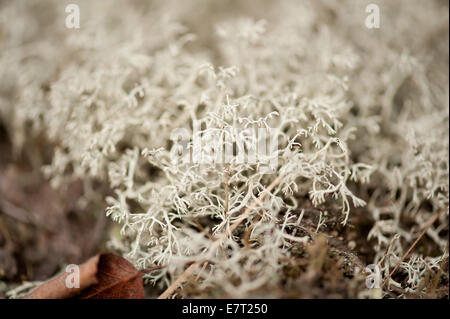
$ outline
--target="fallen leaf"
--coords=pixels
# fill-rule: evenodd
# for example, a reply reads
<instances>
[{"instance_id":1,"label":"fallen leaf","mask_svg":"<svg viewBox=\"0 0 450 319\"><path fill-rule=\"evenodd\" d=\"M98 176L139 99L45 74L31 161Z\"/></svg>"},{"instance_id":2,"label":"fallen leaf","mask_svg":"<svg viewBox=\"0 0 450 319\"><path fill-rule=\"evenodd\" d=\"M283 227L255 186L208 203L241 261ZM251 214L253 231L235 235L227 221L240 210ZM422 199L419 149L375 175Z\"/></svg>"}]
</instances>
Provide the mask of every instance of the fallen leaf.
<instances>
[{"instance_id":1,"label":"fallen leaf","mask_svg":"<svg viewBox=\"0 0 450 319\"><path fill-rule=\"evenodd\" d=\"M86 299L144 299L144 290L142 277L143 272L137 270L132 264L122 257L112 254L101 254L99 259L97 277L98 283L83 291L77 298Z\"/></svg>"},{"instance_id":2,"label":"fallen leaf","mask_svg":"<svg viewBox=\"0 0 450 319\"><path fill-rule=\"evenodd\" d=\"M71 288L67 287L66 282L67 277L73 273L71 272L64 272L56 277L42 284L22 298L27 299L63 299L72 297L78 295L80 292L94 284L98 283L97 275L98 271L99 261L102 255L96 255L79 266L80 284L80 288Z\"/></svg>"},{"instance_id":3,"label":"fallen leaf","mask_svg":"<svg viewBox=\"0 0 450 319\"><path fill-rule=\"evenodd\" d=\"M61 299L68 298L93 299L144 299L144 291L142 275L147 272L162 267L158 267L145 271L139 271L129 262L126 259L114 254L109 253L97 255L79 266L80 282L80 288L69 288L66 284L66 279L73 272L65 272L54 278L42 284L27 295L22 298L27 299Z\"/></svg>"}]
</instances>

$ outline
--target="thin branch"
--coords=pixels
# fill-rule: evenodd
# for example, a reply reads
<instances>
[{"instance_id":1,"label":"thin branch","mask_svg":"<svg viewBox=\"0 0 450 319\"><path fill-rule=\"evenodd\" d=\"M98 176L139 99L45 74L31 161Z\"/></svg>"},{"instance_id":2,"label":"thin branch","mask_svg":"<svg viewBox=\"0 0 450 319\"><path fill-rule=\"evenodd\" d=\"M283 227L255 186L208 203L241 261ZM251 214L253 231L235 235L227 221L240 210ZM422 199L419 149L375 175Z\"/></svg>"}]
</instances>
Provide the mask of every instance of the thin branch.
<instances>
[{"instance_id":1,"label":"thin branch","mask_svg":"<svg viewBox=\"0 0 450 319\"><path fill-rule=\"evenodd\" d=\"M199 262L195 262L186 269L175 282L174 282L156 299L166 299L182 284L188 279L197 268L199 264Z\"/></svg>"},{"instance_id":2,"label":"thin branch","mask_svg":"<svg viewBox=\"0 0 450 319\"><path fill-rule=\"evenodd\" d=\"M448 209L448 205L442 209L439 213L435 215L432 219L427 225L423 231L420 235L414 242L400 260L383 283L383 286L385 286L389 280L399 267L400 265L412 251L420 240L426 233L428 230L437 219Z\"/></svg>"},{"instance_id":3,"label":"thin branch","mask_svg":"<svg viewBox=\"0 0 450 319\"><path fill-rule=\"evenodd\" d=\"M224 240L229 237L236 228L246 219L247 219L255 207L262 202L267 195L273 190L273 188L279 184L282 178L282 175L279 175L259 196L240 216L239 218L234 221L230 228L223 232L221 236L215 241L214 241L209 250L212 252L219 247ZM165 299L174 293L176 289L188 279L198 267L201 262L200 261L196 261L185 270L176 281L171 284L157 299Z\"/></svg>"},{"instance_id":4,"label":"thin branch","mask_svg":"<svg viewBox=\"0 0 450 319\"><path fill-rule=\"evenodd\" d=\"M201 275L201 274L206 268L208 264L208 261L205 261L203 264L202 269L200 271L197 275L195 279L197 281L198 281Z\"/></svg>"},{"instance_id":5,"label":"thin branch","mask_svg":"<svg viewBox=\"0 0 450 319\"><path fill-rule=\"evenodd\" d=\"M142 274L146 274L154 271L157 270L167 267L164 265L160 265L149 269L145 269L141 271Z\"/></svg>"},{"instance_id":6,"label":"thin branch","mask_svg":"<svg viewBox=\"0 0 450 319\"><path fill-rule=\"evenodd\" d=\"M387 246L385 250L384 254L382 258L382 259L377 263L381 266L387 256L387 255L392 244L398 237L394 236Z\"/></svg>"},{"instance_id":7,"label":"thin branch","mask_svg":"<svg viewBox=\"0 0 450 319\"><path fill-rule=\"evenodd\" d=\"M230 172L230 168L231 164L228 164L227 167L226 172L225 189L225 212L226 216L228 214L229 206L229 184Z\"/></svg>"}]
</instances>

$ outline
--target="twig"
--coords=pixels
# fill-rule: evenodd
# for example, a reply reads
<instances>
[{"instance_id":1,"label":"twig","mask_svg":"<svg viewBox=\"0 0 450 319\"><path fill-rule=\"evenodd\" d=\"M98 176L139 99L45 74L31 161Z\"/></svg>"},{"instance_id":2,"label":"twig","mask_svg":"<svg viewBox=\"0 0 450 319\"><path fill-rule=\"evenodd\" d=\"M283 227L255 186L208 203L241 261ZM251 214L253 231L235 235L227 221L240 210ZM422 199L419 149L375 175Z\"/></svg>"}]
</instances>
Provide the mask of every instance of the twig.
<instances>
[{"instance_id":1,"label":"twig","mask_svg":"<svg viewBox=\"0 0 450 319\"><path fill-rule=\"evenodd\" d=\"M174 282L156 299L167 299L181 284L185 282L190 275L197 269L199 262L195 262L186 269L175 282Z\"/></svg>"},{"instance_id":2,"label":"twig","mask_svg":"<svg viewBox=\"0 0 450 319\"><path fill-rule=\"evenodd\" d=\"M394 236L387 246L383 256L381 260L377 263L381 266L383 262L387 256L387 255L392 244L397 237L395 236Z\"/></svg>"},{"instance_id":3,"label":"twig","mask_svg":"<svg viewBox=\"0 0 450 319\"><path fill-rule=\"evenodd\" d=\"M260 203L262 202L267 195L277 185L278 185L282 178L281 174L271 183L249 207L245 210L243 214L241 214L239 218L234 221L230 228L225 231L219 239L214 242L211 247L211 251L218 247L227 237L231 235L234 230L246 219L248 218L254 208Z\"/></svg>"},{"instance_id":4,"label":"twig","mask_svg":"<svg viewBox=\"0 0 450 319\"><path fill-rule=\"evenodd\" d=\"M244 244L246 250L251 248L250 243L250 235L254 227L255 223L259 221L261 219L261 215L258 215L254 220L253 218L253 222L244 233L242 240Z\"/></svg>"},{"instance_id":5,"label":"twig","mask_svg":"<svg viewBox=\"0 0 450 319\"><path fill-rule=\"evenodd\" d=\"M391 277L399 267L400 265L406 258L411 252L420 240L425 234L435 221L448 209L448 204L446 207L442 209L439 213L435 215L431 221L428 224L420 235L414 242L400 260L388 276L383 283L383 286L385 286Z\"/></svg>"},{"instance_id":6,"label":"twig","mask_svg":"<svg viewBox=\"0 0 450 319\"><path fill-rule=\"evenodd\" d=\"M203 264L202 268L198 274L197 275L195 279L197 282L199 279L201 274L206 268L208 264L208 261L205 261Z\"/></svg>"},{"instance_id":7,"label":"twig","mask_svg":"<svg viewBox=\"0 0 450 319\"><path fill-rule=\"evenodd\" d=\"M164 265L159 265L154 267L153 267L149 269L145 269L141 271L142 274L146 274L154 271L157 270L167 267Z\"/></svg>"},{"instance_id":8,"label":"twig","mask_svg":"<svg viewBox=\"0 0 450 319\"><path fill-rule=\"evenodd\" d=\"M435 277L432 284L431 289L435 291L439 285L440 279L442 272L444 272L443 267L443 260L445 260L446 259L442 259L439 263L439 268L438 272ZM449 245L447 242L447 246L444 252L444 257L448 252Z\"/></svg>"},{"instance_id":9,"label":"twig","mask_svg":"<svg viewBox=\"0 0 450 319\"><path fill-rule=\"evenodd\" d=\"M229 187L230 169L230 165L232 164L228 164L227 167L226 172L225 189L225 214L228 214L229 206Z\"/></svg>"},{"instance_id":10,"label":"twig","mask_svg":"<svg viewBox=\"0 0 450 319\"><path fill-rule=\"evenodd\" d=\"M27 211L21 207L20 207L5 199L0 198L0 209L1 207L0 213L2 212L6 215L19 221L23 223L30 224L32 224L29 219L29 216Z\"/></svg>"},{"instance_id":11,"label":"twig","mask_svg":"<svg viewBox=\"0 0 450 319\"><path fill-rule=\"evenodd\" d=\"M214 241L210 248L210 252L211 252L218 248L223 241L246 219L247 219L257 204L261 203L267 195L275 186L279 184L282 178L282 175L279 175L259 196L240 216L239 218L234 221L230 228L225 231L216 241ZM157 299L165 299L169 297L181 284L185 282L190 275L196 270L200 263L200 261L196 261L183 272L178 279L169 286Z\"/></svg>"},{"instance_id":12,"label":"twig","mask_svg":"<svg viewBox=\"0 0 450 319\"><path fill-rule=\"evenodd\" d=\"M194 220L195 223L198 229L204 233L205 233L205 234L209 239L213 240L213 241L217 239L206 230L205 227L202 226L197 217Z\"/></svg>"}]
</instances>

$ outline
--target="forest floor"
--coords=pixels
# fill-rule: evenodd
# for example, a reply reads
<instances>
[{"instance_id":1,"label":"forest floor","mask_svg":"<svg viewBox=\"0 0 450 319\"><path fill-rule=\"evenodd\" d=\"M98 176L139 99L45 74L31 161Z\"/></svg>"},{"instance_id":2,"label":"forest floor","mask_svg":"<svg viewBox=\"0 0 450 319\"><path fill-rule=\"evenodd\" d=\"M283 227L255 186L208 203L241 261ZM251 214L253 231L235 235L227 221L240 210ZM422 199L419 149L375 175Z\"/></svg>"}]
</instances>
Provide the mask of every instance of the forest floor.
<instances>
[{"instance_id":1,"label":"forest floor","mask_svg":"<svg viewBox=\"0 0 450 319\"><path fill-rule=\"evenodd\" d=\"M107 251L106 243L112 232L117 232L117 227L105 217L103 199L88 201L79 207L84 194L84 187L82 181L78 181L59 189L53 189L40 171L30 161L31 155L13 156L10 142L4 130L0 126L0 298L6 298L7 291L25 282L44 281L58 274L66 264L80 264L92 256ZM282 278L279 282L278 290L271 290L269 296L273 298L348 298L375 297L374 292L368 293L365 282L368 275L364 273L365 267L370 264L375 253L373 249L375 243L366 239L373 222L363 208L354 211L346 227L341 226L339 213L327 215L326 225L317 230L318 221L318 210L311 205L305 205L305 217L299 232L310 237L312 242L306 245L299 243L292 248L293 257L283 269ZM412 295L401 289L393 289L386 296L395 298L401 293L404 297L417 298L448 298L449 280L444 274L448 273L448 257L440 272L431 271L423 285L425 293L420 295ZM195 279L191 277L177 295L182 298L230 298L218 287L205 290L200 289ZM153 298L162 292L161 288L146 285L146 297ZM431 241L424 240L417 248L424 252L432 253L434 249ZM263 298L268 296L268 292L261 288L250 297ZM407 277L401 274L393 274L397 282L407 281ZM100 199L109 191L100 185ZM355 268L359 268L359 275L355 275ZM305 197L305 203L310 202Z\"/></svg>"}]
</instances>

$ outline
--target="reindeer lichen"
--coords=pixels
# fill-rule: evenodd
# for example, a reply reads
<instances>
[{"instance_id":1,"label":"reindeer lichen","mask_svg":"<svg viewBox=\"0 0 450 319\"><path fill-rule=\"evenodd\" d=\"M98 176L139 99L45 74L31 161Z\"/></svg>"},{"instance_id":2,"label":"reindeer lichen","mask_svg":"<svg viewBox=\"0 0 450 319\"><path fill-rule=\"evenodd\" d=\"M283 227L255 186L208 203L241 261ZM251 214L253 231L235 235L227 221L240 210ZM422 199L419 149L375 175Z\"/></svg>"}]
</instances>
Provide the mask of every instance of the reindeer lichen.
<instances>
[{"instance_id":1,"label":"reindeer lichen","mask_svg":"<svg viewBox=\"0 0 450 319\"><path fill-rule=\"evenodd\" d=\"M381 29L367 29L364 24L366 1L322 1L242 2L237 10L224 3L192 1L125 2L79 1L82 18L81 28L75 31L62 26L64 7L60 1L47 0L42 2L16 1L0 3L0 118L9 130L16 154L24 151L41 133L55 145L51 163L41 168L56 187L70 180L101 181L110 185L114 195L106 197L106 214L121 226L122 240L110 240L110 247L120 251L138 267L168 266L145 277L165 287L184 270L186 263L207 259L208 265L198 274L201 290L219 285L230 296L245 297L259 288L275 285L292 257L294 246L310 243L313 237L299 231L304 215L313 214L308 208L315 207L319 210L315 232L327 230L327 215L337 216L342 225L348 224L354 210L362 210L374 222L367 238L375 243L373 264L383 261L382 274L386 277L429 219L448 204L449 115L448 110L448 13L439 2L380 1L382 24ZM390 284L416 291L429 268L437 270L448 255L448 215L444 214L427 233L439 251L438 256L425 256L417 252L398 269L408 277L402 284L391 278ZM255 140L244 132L263 131L276 139L276 147L257 161L238 160L240 153L220 161L209 158L218 150L210 147L221 138L234 149L251 150ZM213 255L208 249L276 177L282 176L281 181ZM233 132L243 132L241 149ZM189 136L180 144L176 131ZM268 171L266 163L276 163ZM402 219L410 219L407 229Z\"/></svg>"}]
</instances>

